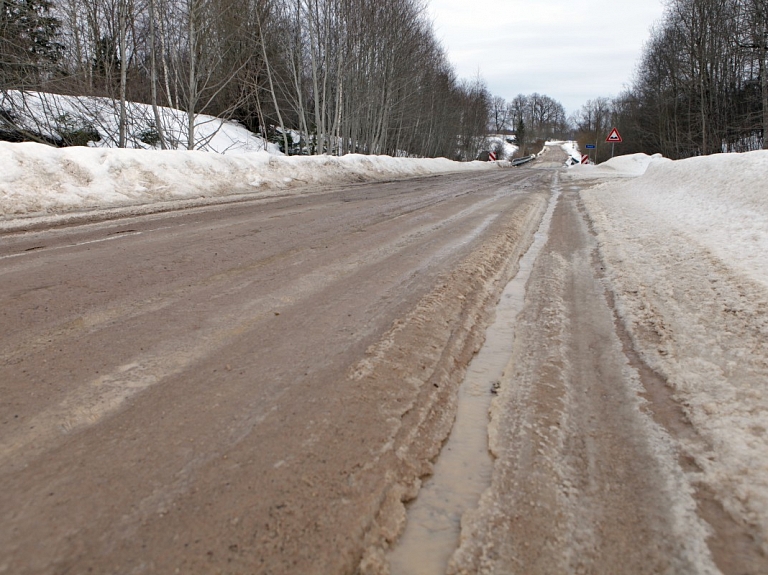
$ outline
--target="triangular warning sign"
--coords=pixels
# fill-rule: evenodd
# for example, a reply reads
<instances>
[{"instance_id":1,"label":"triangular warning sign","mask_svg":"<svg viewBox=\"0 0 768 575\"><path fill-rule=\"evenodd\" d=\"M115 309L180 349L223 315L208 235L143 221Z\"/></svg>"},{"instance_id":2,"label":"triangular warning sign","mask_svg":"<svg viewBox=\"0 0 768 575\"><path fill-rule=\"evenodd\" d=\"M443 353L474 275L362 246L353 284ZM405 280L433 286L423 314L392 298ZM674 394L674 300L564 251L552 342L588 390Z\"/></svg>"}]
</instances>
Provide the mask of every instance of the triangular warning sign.
<instances>
[{"instance_id":1,"label":"triangular warning sign","mask_svg":"<svg viewBox=\"0 0 768 575\"><path fill-rule=\"evenodd\" d=\"M621 136L616 128L613 128L606 140L606 142L611 143L620 143L623 141Z\"/></svg>"}]
</instances>

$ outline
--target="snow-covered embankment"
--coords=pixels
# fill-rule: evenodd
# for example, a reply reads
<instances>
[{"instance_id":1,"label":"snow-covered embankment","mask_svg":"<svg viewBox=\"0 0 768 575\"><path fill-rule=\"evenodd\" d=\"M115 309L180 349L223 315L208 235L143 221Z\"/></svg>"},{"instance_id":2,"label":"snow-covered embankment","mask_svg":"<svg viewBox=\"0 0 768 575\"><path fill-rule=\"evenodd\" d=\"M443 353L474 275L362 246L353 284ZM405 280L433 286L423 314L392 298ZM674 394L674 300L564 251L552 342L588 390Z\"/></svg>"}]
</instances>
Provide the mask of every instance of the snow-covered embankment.
<instances>
[{"instance_id":1,"label":"snow-covered embankment","mask_svg":"<svg viewBox=\"0 0 768 575\"><path fill-rule=\"evenodd\" d=\"M765 183L768 172L768 152L755 152L738 155L720 155L674 162L642 155L621 157L597 167L576 167L569 172L573 178L607 177L611 180L581 193L594 226L610 288L615 292L617 309L643 359L666 379L696 432L696 439L684 440L683 449L694 458L704 481L727 510L768 553L768 194Z\"/></svg>"},{"instance_id":2,"label":"snow-covered embankment","mask_svg":"<svg viewBox=\"0 0 768 575\"><path fill-rule=\"evenodd\" d=\"M195 151L168 151L74 147L59 149L39 144L0 142L0 217L8 218L147 204L163 201L218 197L235 194L263 193L267 190L292 188L307 184L322 184L370 181L461 171L495 169L506 164L481 162L461 163L443 159L419 159L361 155L294 157L277 156L266 152L226 155Z\"/></svg>"}]
</instances>

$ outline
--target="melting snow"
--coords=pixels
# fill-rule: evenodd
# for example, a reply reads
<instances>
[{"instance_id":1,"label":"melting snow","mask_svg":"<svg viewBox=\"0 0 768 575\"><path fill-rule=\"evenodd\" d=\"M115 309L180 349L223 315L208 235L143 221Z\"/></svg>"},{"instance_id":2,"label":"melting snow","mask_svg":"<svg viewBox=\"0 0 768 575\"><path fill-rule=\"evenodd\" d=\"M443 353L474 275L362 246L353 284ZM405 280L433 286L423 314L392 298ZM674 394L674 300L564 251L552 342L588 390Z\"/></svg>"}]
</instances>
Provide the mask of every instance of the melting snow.
<instances>
[{"instance_id":1,"label":"melting snow","mask_svg":"<svg viewBox=\"0 0 768 575\"><path fill-rule=\"evenodd\" d=\"M684 440L684 447L695 459L704 479L728 511L749 526L764 552L768 552L768 186L768 151L721 155L674 161L642 155L620 157L597 167L576 167L570 170L574 183L585 177L608 180L581 193L596 232L610 287L616 295L617 309L645 361L665 378L698 434L696 439Z\"/></svg>"},{"instance_id":2,"label":"melting snow","mask_svg":"<svg viewBox=\"0 0 768 575\"><path fill-rule=\"evenodd\" d=\"M199 151L169 151L80 147L57 148L35 143L0 143L0 216L11 217L68 212L75 210L139 205L165 201L261 192L266 188L279 189L310 184L369 181L461 171L500 169L509 164L480 162L460 163L441 158L431 159L395 158L384 156L347 155L342 157L322 156L279 156L264 152L223 155Z\"/></svg>"}]
</instances>

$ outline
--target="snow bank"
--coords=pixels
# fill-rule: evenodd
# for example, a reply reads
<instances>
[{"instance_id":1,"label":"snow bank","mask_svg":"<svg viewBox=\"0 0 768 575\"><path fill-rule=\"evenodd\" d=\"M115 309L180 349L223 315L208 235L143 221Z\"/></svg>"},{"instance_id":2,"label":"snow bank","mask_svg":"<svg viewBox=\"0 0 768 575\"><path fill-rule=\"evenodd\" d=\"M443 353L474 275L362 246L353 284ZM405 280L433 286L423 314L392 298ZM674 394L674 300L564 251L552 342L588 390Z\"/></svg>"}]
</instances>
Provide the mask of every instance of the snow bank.
<instances>
[{"instance_id":1,"label":"snow bank","mask_svg":"<svg viewBox=\"0 0 768 575\"><path fill-rule=\"evenodd\" d=\"M277 156L264 152L230 155L222 155L196 151L154 151L123 149L101 149L84 147L56 148L34 143L0 143L0 214L6 218L86 209L105 208L153 203L162 201L213 197L295 187L305 184L366 181L427 175L447 172L498 169L507 164L479 162L461 163L442 159L418 159L363 155L294 157Z\"/></svg>"},{"instance_id":2,"label":"snow bank","mask_svg":"<svg viewBox=\"0 0 768 575\"><path fill-rule=\"evenodd\" d=\"M742 154L725 154L695 158L675 162L656 156L651 157L641 154L618 157L597 167L582 166L582 170L592 175L644 175L617 188L610 184L604 185L614 193L620 194L627 205L637 205L654 213L657 227L663 223L681 231L692 241L699 243L733 268L768 287L768 166L768 151L758 151ZM579 173L575 167L569 173Z\"/></svg>"},{"instance_id":3,"label":"snow bank","mask_svg":"<svg viewBox=\"0 0 768 575\"><path fill-rule=\"evenodd\" d=\"M659 154L649 156L640 152L639 154L626 155L618 156L601 164L595 165L589 164L581 165L583 164L574 165L570 171L570 175L576 177L634 177L643 175L652 163L661 162L670 162Z\"/></svg>"},{"instance_id":4,"label":"snow bank","mask_svg":"<svg viewBox=\"0 0 768 575\"><path fill-rule=\"evenodd\" d=\"M743 154L725 154L676 162L653 162L643 180L634 183L635 193L646 193L646 203L660 215L681 228L731 266L768 287L768 163L768 152L759 151Z\"/></svg>"},{"instance_id":5,"label":"snow bank","mask_svg":"<svg viewBox=\"0 0 768 575\"><path fill-rule=\"evenodd\" d=\"M647 171L637 178L609 181L582 191L582 198L594 226L609 283L616 297L617 311L627 327L634 344L647 363L665 378L696 433L683 439L684 449L695 459L703 479L730 513L748 526L754 538L768 554L768 340L768 188L765 183L768 172L768 151L720 155L678 161L619 158L624 173L647 162Z\"/></svg>"},{"instance_id":6,"label":"snow bank","mask_svg":"<svg viewBox=\"0 0 768 575\"><path fill-rule=\"evenodd\" d=\"M579 149L577 142L573 141L568 141L560 144L561 149L571 158L576 162L576 165L580 164L582 155Z\"/></svg>"}]
</instances>

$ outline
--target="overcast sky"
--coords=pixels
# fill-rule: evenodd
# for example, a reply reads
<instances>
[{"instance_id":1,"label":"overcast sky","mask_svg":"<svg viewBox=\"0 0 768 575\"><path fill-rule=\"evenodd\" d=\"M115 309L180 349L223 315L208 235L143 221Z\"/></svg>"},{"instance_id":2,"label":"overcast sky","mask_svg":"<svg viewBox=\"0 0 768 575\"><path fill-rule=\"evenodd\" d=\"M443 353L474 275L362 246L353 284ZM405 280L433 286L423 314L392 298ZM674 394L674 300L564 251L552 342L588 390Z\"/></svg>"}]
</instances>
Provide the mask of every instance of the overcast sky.
<instances>
[{"instance_id":1,"label":"overcast sky","mask_svg":"<svg viewBox=\"0 0 768 575\"><path fill-rule=\"evenodd\" d=\"M516 94L537 92L553 97L564 105L568 114L575 112L589 99L601 96L613 97L629 85L652 26L663 14L662 0L491 0L485 3L474 0L429 0L429 12L434 21L437 38L441 40L460 78L473 78L479 72L493 95L511 100Z\"/></svg>"}]
</instances>

